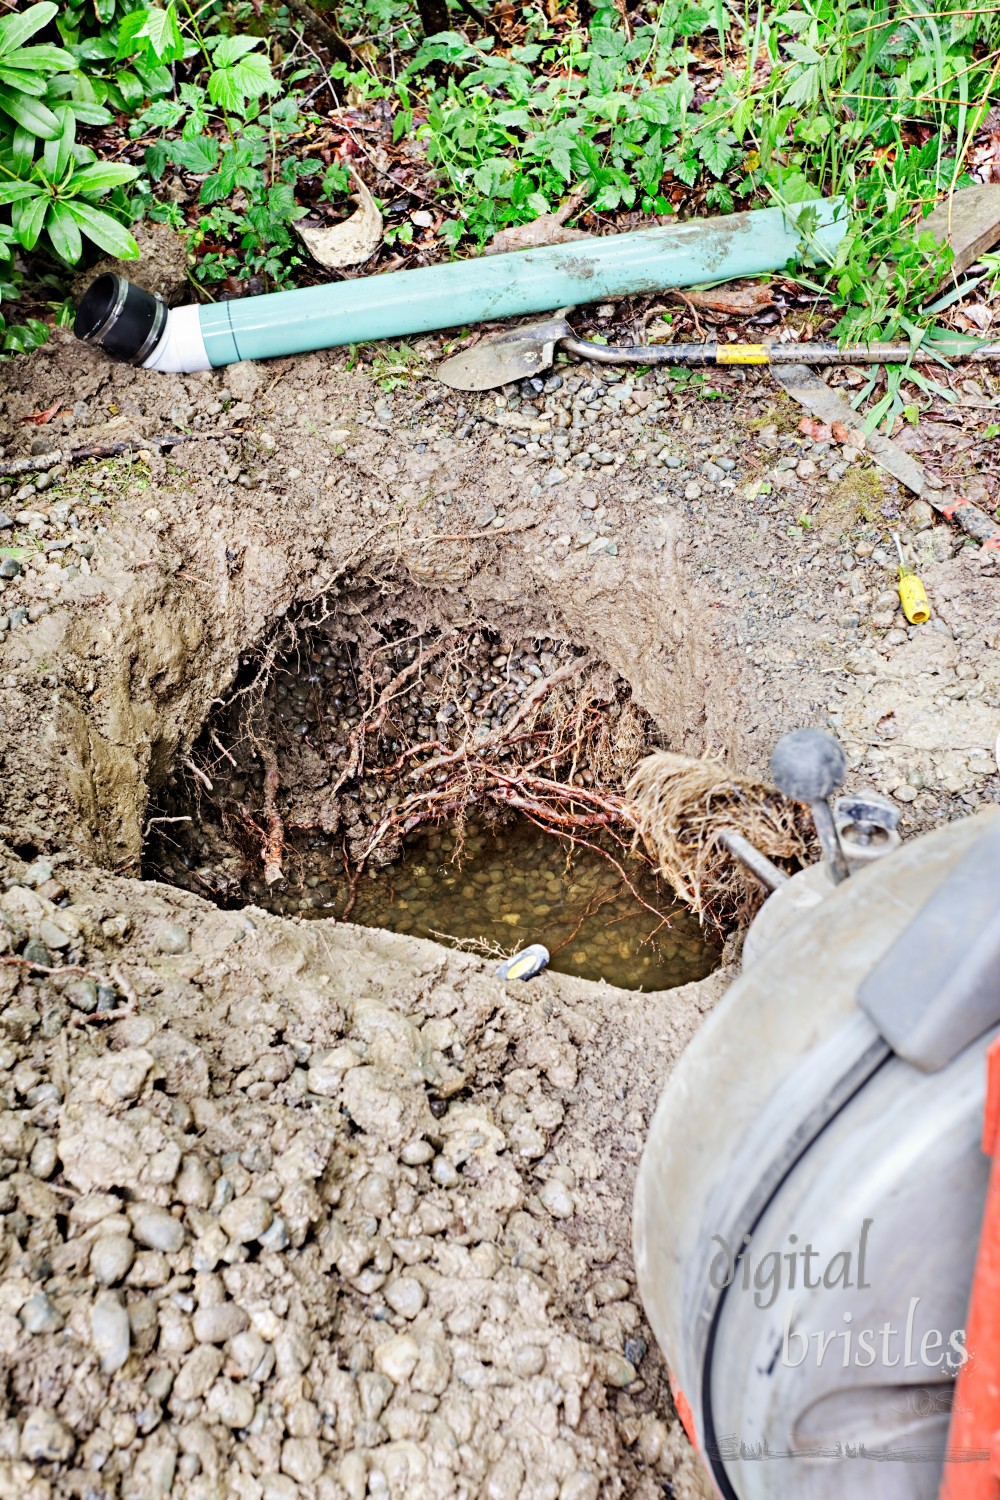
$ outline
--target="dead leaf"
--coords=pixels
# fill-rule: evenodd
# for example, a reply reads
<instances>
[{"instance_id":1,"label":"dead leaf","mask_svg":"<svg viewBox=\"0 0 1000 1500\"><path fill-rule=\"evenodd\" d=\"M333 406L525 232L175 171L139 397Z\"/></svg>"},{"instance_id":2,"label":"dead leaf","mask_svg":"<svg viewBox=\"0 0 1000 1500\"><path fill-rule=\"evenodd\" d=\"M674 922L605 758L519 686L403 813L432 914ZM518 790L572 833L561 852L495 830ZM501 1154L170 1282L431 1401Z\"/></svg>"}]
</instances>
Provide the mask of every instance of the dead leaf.
<instances>
[{"instance_id":1,"label":"dead leaf","mask_svg":"<svg viewBox=\"0 0 1000 1500\"><path fill-rule=\"evenodd\" d=\"M359 190L352 196L359 206L356 212L339 224L326 228L299 221L294 227L308 252L318 263L327 268L336 269L357 265L369 259L381 244L383 229L382 217L367 186L348 161L346 163Z\"/></svg>"},{"instance_id":2,"label":"dead leaf","mask_svg":"<svg viewBox=\"0 0 1000 1500\"><path fill-rule=\"evenodd\" d=\"M22 417L20 420L22 424L29 424L40 426L49 422L62 408L61 403L57 402L49 408L41 412L36 412Z\"/></svg>"},{"instance_id":3,"label":"dead leaf","mask_svg":"<svg viewBox=\"0 0 1000 1500\"><path fill-rule=\"evenodd\" d=\"M569 242L590 237L581 231L566 227L558 214L546 213L527 224L512 227L498 231L488 243L484 250L484 255L505 253Z\"/></svg>"},{"instance_id":4,"label":"dead leaf","mask_svg":"<svg viewBox=\"0 0 1000 1500\"><path fill-rule=\"evenodd\" d=\"M831 434L835 441L845 446L861 450L866 447L866 438L864 433L861 429L850 427L845 423L837 421L831 424Z\"/></svg>"},{"instance_id":5,"label":"dead leaf","mask_svg":"<svg viewBox=\"0 0 1000 1500\"><path fill-rule=\"evenodd\" d=\"M771 288L754 283L737 284L729 286L720 286L705 292L687 291L684 298L698 308L736 316L750 316L774 305Z\"/></svg>"},{"instance_id":6,"label":"dead leaf","mask_svg":"<svg viewBox=\"0 0 1000 1500\"><path fill-rule=\"evenodd\" d=\"M816 442L829 442L831 438L831 429L829 425L811 417L806 416L801 419L798 425L798 430Z\"/></svg>"},{"instance_id":7,"label":"dead leaf","mask_svg":"<svg viewBox=\"0 0 1000 1500\"><path fill-rule=\"evenodd\" d=\"M971 303L961 309L956 319L958 323L963 324L967 327L983 331L987 330L993 322L993 313L991 309L981 303Z\"/></svg>"}]
</instances>

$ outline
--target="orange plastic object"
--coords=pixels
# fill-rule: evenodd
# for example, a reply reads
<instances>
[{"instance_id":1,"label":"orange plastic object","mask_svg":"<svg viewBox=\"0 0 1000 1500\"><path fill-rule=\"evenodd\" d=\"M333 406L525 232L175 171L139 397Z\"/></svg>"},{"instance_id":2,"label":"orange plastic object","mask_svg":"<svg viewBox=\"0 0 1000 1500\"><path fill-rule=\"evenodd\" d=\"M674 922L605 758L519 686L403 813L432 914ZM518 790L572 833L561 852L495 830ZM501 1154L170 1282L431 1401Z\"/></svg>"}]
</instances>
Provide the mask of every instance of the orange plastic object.
<instances>
[{"instance_id":1,"label":"orange plastic object","mask_svg":"<svg viewBox=\"0 0 1000 1500\"><path fill-rule=\"evenodd\" d=\"M966 1346L971 1357L958 1374L939 1500L1000 1500L1000 1038L989 1048L986 1104L984 1113L983 1150L994 1158L985 1206L966 1327Z\"/></svg>"},{"instance_id":2,"label":"orange plastic object","mask_svg":"<svg viewBox=\"0 0 1000 1500\"><path fill-rule=\"evenodd\" d=\"M697 1438L693 1415L690 1405L682 1389L674 1376L672 1371L668 1371L670 1388L675 1407L686 1435L693 1446L698 1449L699 1445Z\"/></svg>"}]
</instances>

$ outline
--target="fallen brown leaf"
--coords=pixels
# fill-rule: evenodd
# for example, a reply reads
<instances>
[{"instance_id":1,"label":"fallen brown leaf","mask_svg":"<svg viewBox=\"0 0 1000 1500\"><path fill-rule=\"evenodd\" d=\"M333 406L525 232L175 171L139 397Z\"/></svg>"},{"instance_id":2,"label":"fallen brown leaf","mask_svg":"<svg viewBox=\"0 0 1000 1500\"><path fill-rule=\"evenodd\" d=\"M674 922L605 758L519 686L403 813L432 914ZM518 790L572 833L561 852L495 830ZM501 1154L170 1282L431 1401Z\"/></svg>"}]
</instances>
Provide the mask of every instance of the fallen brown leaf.
<instances>
[{"instance_id":1,"label":"fallen brown leaf","mask_svg":"<svg viewBox=\"0 0 1000 1500\"><path fill-rule=\"evenodd\" d=\"M49 422L62 408L61 403L57 402L46 410L23 416L20 420L22 424L29 424L40 426Z\"/></svg>"},{"instance_id":2,"label":"fallen brown leaf","mask_svg":"<svg viewBox=\"0 0 1000 1500\"><path fill-rule=\"evenodd\" d=\"M833 439L840 444L860 450L864 449L866 445L865 433L860 429L852 427L848 427L846 423L840 422L834 422L830 429Z\"/></svg>"},{"instance_id":3,"label":"fallen brown leaf","mask_svg":"<svg viewBox=\"0 0 1000 1500\"><path fill-rule=\"evenodd\" d=\"M698 308L736 316L749 316L773 305L773 294L771 288L755 283L740 284L736 283L730 286L722 286L703 292L686 291L685 299Z\"/></svg>"},{"instance_id":4,"label":"fallen brown leaf","mask_svg":"<svg viewBox=\"0 0 1000 1500\"><path fill-rule=\"evenodd\" d=\"M541 215L530 223L501 230L492 237L483 251L484 255L505 253L569 242L590 237L582 231L566 227L557 214L550 213Z\"/></svg>"},{"instance_id":5,"label":"fallen brown leaf","mask_svg":"<svg viewBox=\"0 0 1000 1500\"><path fill-rule=\"evenodd\" d=\"M353 196L359 205L357 211L341 223L329 228L297 222L294 227L308 252L320 264L329 269L345 268L359 264L369 259L378 248L382 240L383 224L382 217L367 186L348 161L347 164L358 190Z\"/></svg>"}]
</instances>

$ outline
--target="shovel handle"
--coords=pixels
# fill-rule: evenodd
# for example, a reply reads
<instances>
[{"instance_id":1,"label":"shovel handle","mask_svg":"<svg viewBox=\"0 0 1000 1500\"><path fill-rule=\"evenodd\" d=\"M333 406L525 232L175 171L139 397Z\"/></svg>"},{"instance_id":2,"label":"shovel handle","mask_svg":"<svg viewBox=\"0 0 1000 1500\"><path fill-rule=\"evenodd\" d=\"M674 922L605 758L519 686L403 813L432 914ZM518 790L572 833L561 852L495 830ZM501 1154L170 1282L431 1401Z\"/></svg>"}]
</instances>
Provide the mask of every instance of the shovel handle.
<instances>
[{"instance_id":1,"label":"shovel handle","mask_svg":"<svg viewBox=\"0 0 1000 1500\"><path fill-rule=\"evenodd\" d=\"M572 335L560 339L558 348L574 357L600 364L643 366L718 366L786 364L828 365L907 363L913 353L910 344L880 342L849 348L841 348L834 342L747 344L704 343L613 346L598 344ZM1000 360L1000 344L986 345L974 350L949 348L943 343L926 354L976 361Z\"/></svg>"}]
</instances>

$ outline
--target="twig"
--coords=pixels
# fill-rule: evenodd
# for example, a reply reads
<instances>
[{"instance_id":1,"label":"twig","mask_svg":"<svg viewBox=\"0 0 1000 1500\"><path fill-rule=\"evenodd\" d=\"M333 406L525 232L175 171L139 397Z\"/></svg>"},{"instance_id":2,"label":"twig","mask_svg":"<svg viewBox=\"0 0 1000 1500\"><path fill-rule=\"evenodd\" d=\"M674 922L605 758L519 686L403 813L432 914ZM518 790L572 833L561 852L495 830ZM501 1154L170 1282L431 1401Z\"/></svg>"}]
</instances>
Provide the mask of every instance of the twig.
<instances>
[{"instance_id":1,"label":"twig","mask_svg":"<svg viewBox=\"0 0 1000 1500\"><path fill-rule=\"evenodd\" d=\"M109 971L111 980L125 996L126 1005L113 1010L75 1014L69 1023L77 1026L117 1019L134 1014L138 1004L136 991L119 966L111 965ZM47 966L16 955L0 956L0 965L25 967L34 972L51 978L69 974L78 974L101 987L111 989L112 985L107 978L81 965L69 965Z\"/></svg>"},{"instance_id":2,"label":"twig","mask_svg":"<svg viewBox=\"0 0 1000 1500\"><path fill-rule=\"evenodd\" d=\"M134 450L171 447L182 443L201 440L217 440L245 435L242 429L224 429L212 432L168 435L150 438L135 438L109 444L93 444L74 449L56 449L48 453L18 459L0 460L0 475L11 477L22 473L46 471L60 464L75 463L97 458L115 457Z\"/></svg>"},{"instance_id":3,"label":"twig","mask_svg":"<svg viewBox=\"0 0 1000 1500\"><path fill-rule=\"evenodd\" d=\"M577 675L588 663L586 658L580 657L558 669L548 677L539 681L517 709L510 722L487 736L472 747L465 742L456 750L418 768L411 776L428 774L453 764L467 756L472 748L480 759L484 752L507 737L527 715L559 683Z\"/></svg>"},{"instance_id":4,"label":"twig","mask_svg":"<svg viewBox=\"0 0 1000 1500\"><path fill-rule=\"evenodd\" d=\"M458 0L459 8L491 35L498 43L503 44L504 40L503 34L489 15L481 12L468 0Z\"/></svg>"},{"instance_id":5,"label":"twig","mask_svg":"<svg viewBox=\"0 0 1000 1500\"><path fill-rule=\"evenodd\" d=\"M33 971L50 977L72 973L79 974L103 986L107 986L107 980L94 972L80 965L70 965L48 966L17 955L5 955L0 957L0 965L25 967Z\"/></svg>"},{"instance_id":6,"label":"twig","mask_svg":"<svg viewBox=\"0 0 1000 1500\"><path fill-rule=\"evenodd\" d=\"M236 760L230 751L224 747L215 730L211 728L210 733L210 738L216 747L223 756L234 768L238 768Z\"/></svg>"}]
</instances>

